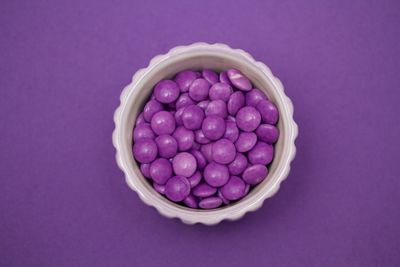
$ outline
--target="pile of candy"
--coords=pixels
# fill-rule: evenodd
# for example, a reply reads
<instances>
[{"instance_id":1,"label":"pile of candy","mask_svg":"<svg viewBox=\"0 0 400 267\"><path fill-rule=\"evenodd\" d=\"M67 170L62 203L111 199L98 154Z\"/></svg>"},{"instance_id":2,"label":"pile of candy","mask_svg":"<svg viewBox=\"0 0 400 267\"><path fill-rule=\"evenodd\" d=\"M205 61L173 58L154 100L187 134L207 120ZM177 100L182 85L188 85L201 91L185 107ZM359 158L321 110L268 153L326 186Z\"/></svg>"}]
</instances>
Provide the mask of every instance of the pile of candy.
<instances>
[{"instance_id":1,"label":"pile of candy","mask_svg":"<svg viewBox=\"0 0 400 267\"><path fill-rule=\"evenodd\" d=\"M137 117L133 134L133 156L140 164L141 173L151 181L156 191L166 196L169 200L183 204L191 208L211 209L241 199L249 192L250 188L265 179L268 173L267 165L272 162L274 155L274 144L278 139L279 133L276 125L279 115L276 107L261 90L253 88L249 79L236 69L229 69L218 74L211 70L196 71L186 70L177 74L173 80L162 80L155 86L151 98L145 105L142 113Z\"/></svg>"}]
</instances>

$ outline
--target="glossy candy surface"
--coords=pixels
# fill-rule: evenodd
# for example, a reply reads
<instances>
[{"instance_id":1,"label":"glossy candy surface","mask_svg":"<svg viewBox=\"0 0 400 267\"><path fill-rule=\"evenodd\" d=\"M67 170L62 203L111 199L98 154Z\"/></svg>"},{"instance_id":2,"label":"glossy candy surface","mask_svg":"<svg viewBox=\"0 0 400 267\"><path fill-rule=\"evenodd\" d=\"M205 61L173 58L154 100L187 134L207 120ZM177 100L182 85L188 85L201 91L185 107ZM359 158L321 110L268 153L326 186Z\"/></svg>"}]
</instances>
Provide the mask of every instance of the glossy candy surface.
<instances>
[{"instance_id":1,"label":"glossy candy surface","mask_svg":"<svg viewBox=\"0 0 400 267\"><path fill-rule=\"evenodd\" d=\"M172 201L193 209L213 209L228 205L232 205L247 195L252 188L263 181L268 176L268 167L274 156L274 144L279 140L279 131L276 125L280 116L277 107L269 100L262 90L253 87L249 79L236 69L228 69L219 73L209 69L203 70L185 70L176 74L173 80L162 80L156 84L151 95L136 119L132 134L134 159L138 162L141 172L153 186L155 191Z\"/></svg>"}]
</instances>

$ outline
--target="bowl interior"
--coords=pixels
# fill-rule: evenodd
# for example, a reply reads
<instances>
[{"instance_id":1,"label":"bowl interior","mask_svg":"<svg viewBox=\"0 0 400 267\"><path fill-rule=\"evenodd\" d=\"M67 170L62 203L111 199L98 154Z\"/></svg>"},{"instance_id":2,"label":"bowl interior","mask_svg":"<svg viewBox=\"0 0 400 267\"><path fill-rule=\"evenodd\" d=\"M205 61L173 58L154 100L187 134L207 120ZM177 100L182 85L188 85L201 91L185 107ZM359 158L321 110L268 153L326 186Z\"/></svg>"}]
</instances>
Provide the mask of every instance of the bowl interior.
<instances>
[{"instance_id":1,"label":"bowl interior","mask_svg":"<svg viewBox=\"0 0 400 267\"><path fill-rule=\"evenodd\" d=\"M276 85L272 79L264 74L256 64L240 54L234 52L218 51L218 49L199 49L175 55L167 58L145 70L141 75L137 83L131 85L126 106L122 109L122 139L123 153L131 173L138 181L128 181L131 185L134 183L142 197L149 198L166 208L178 209L182 212L190 213L193 212L207 214L229 209L236 208L244 208L255 203L257 199L268 193L272 195L274 192L266 192L267 188L272 188L279 178L275 175L278 170L280 165L284 164L285 156L283 152L288 138L285 120L289 120L288 116L282 116L288 112L285 109L283 96L279 95L276 90ZM160 80L172 78L178 72L187 69L198 70L207 68L219 71L231 68L238 69L251 80L254 86L264 91L270 100L276 104L280 113L280 118L277 126L280 132L280 136L278 141L275 145L275 156L273 161L269 168L268 178L258 185L243 199L233 204L220 208L212 210L195 210L173 203L157 193L142 175L139 168L132 155L132 130L137 116L142 110L144 105L151 93L155 84Z\"/></svg>"}]
</instances>

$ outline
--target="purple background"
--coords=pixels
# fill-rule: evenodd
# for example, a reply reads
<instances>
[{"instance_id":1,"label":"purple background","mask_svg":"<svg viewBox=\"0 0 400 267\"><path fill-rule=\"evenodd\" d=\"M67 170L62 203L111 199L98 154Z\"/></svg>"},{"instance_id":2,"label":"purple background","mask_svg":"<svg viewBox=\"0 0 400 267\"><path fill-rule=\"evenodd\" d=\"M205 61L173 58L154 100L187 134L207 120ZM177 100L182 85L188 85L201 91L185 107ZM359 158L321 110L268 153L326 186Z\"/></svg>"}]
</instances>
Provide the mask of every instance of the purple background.
<instances>
[{"instance_id":1,"label":"purple background","mask_svg":"<svg viewBox=\"0 0 400 267\"><path fill-rule=\"evenodd\" d=\"M225 266L382 266L400 265L399 118L400 78L400 5L398 1L254 1L162 1L26 1L2 0L0 7L0 266ZM299 125L298 152L290 175L277 195L266 202L261 209L236 222L225 222L215 227L187 226L178 221L163 218L152 208L145 206L124 182L123 175L116 165L111 140L113 113L119 102L119 94L137 69L145 66L152 57L177 45L188 44L196 41L221 42L243 49L267 64L282 81L295 106L295 118Z\"/></svg>"}]
</instances>

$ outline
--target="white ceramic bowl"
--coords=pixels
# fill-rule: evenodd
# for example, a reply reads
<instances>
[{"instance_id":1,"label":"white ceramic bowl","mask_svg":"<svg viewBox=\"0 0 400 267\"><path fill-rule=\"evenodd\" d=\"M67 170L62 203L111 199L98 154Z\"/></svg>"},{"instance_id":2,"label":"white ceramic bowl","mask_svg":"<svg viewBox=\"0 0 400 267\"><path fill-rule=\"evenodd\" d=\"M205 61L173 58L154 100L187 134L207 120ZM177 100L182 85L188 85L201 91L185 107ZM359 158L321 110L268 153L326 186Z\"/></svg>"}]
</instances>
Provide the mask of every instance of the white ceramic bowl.
<instances>
[{"instance_id":1,"label":"white ceramic bowl","mask_svg":"<svg viewBox=\"0 0 400 267\"><path fill-rule=\"evenodd\" d=\"M124 173L126 181L132 190L136 191L143 202L156 208L160 214L170 218L178 218L188 224L200 223L209 225L216 224L223 220L235 220L240 218L247 212L256 210L262 206L264 200L272 196L278 191L280 184L287 176L290 170L290 164L296 153L295 142L298 131L297 126L293 119L293 106L291 100L286 96L281 82L271 72L265 64L255 61L253 57L243 50L233 49L226 45L219 44L195 43L191 45L175 47L166 54L155 56L150 62L148 67L138 70L134 75L130 84L125 87L120 97L120 105L116 110L114 115L115 127L113 134L113 143L116 150L116 160L119 166ZM252 190L246 197L232 205L212 210L194 210L171 202L155 191L142 175L133 157L132 150L132 131L136 117L142 109L154 86L160 80L171 77L178 72L185 69L202 69L205 68L219 70L234 68L238 69L251 80L254 86L264 91L272 102L279 108L280 118L277 126L280 131L280 137L275 146L275 157L269 168L269 173L266 179Z\"/></svg>"}]
</instances>

